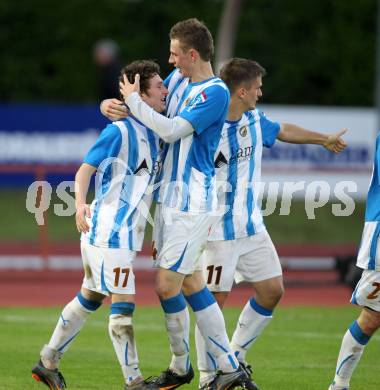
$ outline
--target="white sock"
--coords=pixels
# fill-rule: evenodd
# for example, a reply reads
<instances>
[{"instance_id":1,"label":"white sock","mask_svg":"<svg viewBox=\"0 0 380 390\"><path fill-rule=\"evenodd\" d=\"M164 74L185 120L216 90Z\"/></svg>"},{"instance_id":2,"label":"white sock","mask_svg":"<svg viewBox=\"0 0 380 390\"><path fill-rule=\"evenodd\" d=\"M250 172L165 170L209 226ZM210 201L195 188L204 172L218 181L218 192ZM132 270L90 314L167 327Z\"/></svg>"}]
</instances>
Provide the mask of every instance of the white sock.
<instances>
[{"instance_id":1,"label":"white sock","mask_svg":"<svg viewBox=\"0 0 380 390\"><path fill-rule=\"evenodd\" d=\"M257 303L253 298L247 302L241 313L235 330L231 342L231 347L239 361L245 362L246 354L248 350L256 340L263 330L269 323L272 319L272 311L268 310L257 304Z\"/></svg>"},{"instance_id":2,"label":"white sock","mask_svg":"<svg viewBox=\"0 0 380 390\"><path fill-rule=\"evenodd\" d=\"M197 364L199 372L199 387L202 387L207 384L211 382L214 377L215 377L217 368L217 364L216 360L212 355L210 351L208 351L205 341L197 325L195 328L195 340L197 355Z\"/></svg>"},{"instance_id":3,"label":"white sock","mask_svg":"<svg viewBox=\"0 0 380 390\"><path fill-rule=\"evenodd\" d=\"M142 378L142 375L138 365L139 363L137 350L132 321L132 316L134 309L134 304L125 302L119 302L111 304L111 313L109 319L109 334L116 354L123 373L126 384L129 384L137 378Z\"/></svg>"},{"instance_id":4,"label":"white sock","mask_svg":"<svg viewBox=\"0 0 380 390\"><path fill-rule=\"evenodd\" d=\"M169 339L171 352L172 352L172 359L169 368L174 372L180 375L184 375L188 372L190 364L189 355L189 344L190 322L189 312L186 305L186 302L183 295L181 294L165 300L161 300L161 304L164 310L165 314L166 327Z\"/></svg>"},{"instance_id":5,"label":"white sock","mask_svg":"<svg viewBox=\"0 0 380 390\"><path fill-rule=\"evenodd\" d=\"M214 297L206 287L205 288L187 297L186 298L193 310L195 315L197 324L201 333L207 342L207 346L211 354L215 357L219 369L223 372L232 372L237 370L238 366L238 362L233 353L229 345L229 341L226 331L224 319L220 308L216 302Z\"/></svg>"},{"instance_id":6,"label":"white sock","mask_svg":"<svg viewBox=\"0 0 380 390\"><path fill-rule=\"evenodd\" d=\"M42 362L46 368L53 369L57 368L60 360L53 357L52 353L47 351L56 351L60 356L68 349L72 342L83 327L89 315L97 309L101 304L100 302L92 301L85 299L80 293L70 302L66 305L62 312L46 349L45 346L41 352L41 358Z\"/></svg>"},{"instance_id":7,"label":"white sock","mask_svg":"<svg viewBox=\"0 0 380 390\"><path fill-rule=\"evenodd\" d=\"M339 387L349 387L349 383L352 375L363 353L365 346L371 338L363 333L356 321L354 321L349 328L343 338L337 363L334 384Z\"/></svg>"}]
</instances>

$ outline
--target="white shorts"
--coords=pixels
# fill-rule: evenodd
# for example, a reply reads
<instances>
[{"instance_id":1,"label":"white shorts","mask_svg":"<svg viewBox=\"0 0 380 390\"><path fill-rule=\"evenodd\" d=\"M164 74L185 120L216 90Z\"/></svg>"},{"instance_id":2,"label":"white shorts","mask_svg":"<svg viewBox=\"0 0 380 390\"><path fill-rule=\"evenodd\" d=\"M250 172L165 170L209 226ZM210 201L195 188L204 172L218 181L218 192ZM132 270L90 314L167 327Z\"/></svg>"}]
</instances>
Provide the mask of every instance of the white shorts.
<instances>
[{"instance_id":1,"label":"white shorts","mask_svg":"<svg viewBox=\"0 0 380 390\"><path fill-rule=\"evenodd\" d=\"M369 269L373 270L380 269L380 223L376 221L367 221L365 223L362 235L360 247L357 259L357 266L363 269Z\"/></svg>"},{"instance_id":2,"label":"white shorts","mask_svg":"<svg viewBox=\"0 0 380 390\"><path fill-rule=\"evenodd\" d=\"M81 249L84 272L85 275L83 281L82 286L90 290L106 295L110 293L121 294L135 294L135 277L133 271L133 262L136 256L136 252L125 248L104 248L94 246L85 241L81 241Z\"/></svg>"},{"instance_id":3,"label":"white shorts","mask_svg":"<svg viewBox=\"0 0 380 390\"><path fill-rule=\"evenodd\" d=\"M367 270L363 270L362 276L357 285L352 295L351 299L351 303L356 304L363 307L367 307L377 312L380 312L380 271Z\"/></svg>"},{"instance_id":4,"label":"white shorts","mask_svg":"<svg viewBox=\"0 0 380 390\"><path fill-rule=\"evenodd\" d=\"M192 274L198 267L199 259L206 245L210 227L217 217L210 216L208 213L194 214L173 209L161 204L157 204L155 213L155 217L153 233L153 257L155 261L154 266L171 270L186 275Z\"/></svg>"},{"instance_id":5,"label":"white shorts","mask_svg":"<svg viewBox=\"0 0 380 390\"><path fill-rule=\"evenodd\" d=\"M279 258L267 230L254 235L229 241L209 241L202 255L201 262L205 280L210 291L217 292L231 291L234 279L236 283L245 282L258 282L282 275L282 270Z\"/></svg>"}]
</instances>

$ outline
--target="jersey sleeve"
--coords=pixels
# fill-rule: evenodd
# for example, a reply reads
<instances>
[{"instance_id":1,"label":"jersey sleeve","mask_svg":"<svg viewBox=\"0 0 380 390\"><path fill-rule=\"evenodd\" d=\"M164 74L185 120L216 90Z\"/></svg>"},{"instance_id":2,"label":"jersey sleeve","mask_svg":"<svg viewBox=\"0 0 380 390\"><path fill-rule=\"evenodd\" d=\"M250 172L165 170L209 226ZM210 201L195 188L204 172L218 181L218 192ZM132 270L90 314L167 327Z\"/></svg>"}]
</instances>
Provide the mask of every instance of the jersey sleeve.
<instances>
[{"instance_id":1,"label":"jersey sleeve","mask_svg":"<svg viewBox=\"0 0 380 390\"><path fill-rule=\"evenodd\" d=\"M219 85L211 85L198 94L180 114L180 116L190 122L196 133L200 134L219 118L223 116L222 120L224 120L225 115L226 115L230 98L228 90Z\"/></svg>"},{"instance_id":2,"label":"jersey sleeve","mask_svg":"<svg viewBox=\"0 0 380 390\"><path fill-rule=\"evenodd\" d=\"M260 111L259 116L260 114L260 125L262 132L262 138L263 146L268 147L268 148L272 147L276 140L279 132L280 130L280 124L276 122L274 122L268 119L264 113Z\"/></svg>"},{"instance_id":3,"label":"jersey sleeve","mask_svg":"<svg viewBox=\"0 0 380 390\"><path fill-rule=\"evenodd\" d=\"M120 150L122 141L122 137L121 133L119 129L115 124L109 125L102 131L94 145L90 149L85 157L83 162L98 168L102 161L108 158L115 157L118 155Z\"/></svg>"},{"instance_id":4,"label":"jersey sleeve","mask_svg":"<svg viewBox=\"0 0 380 390\"><path fill-rule=\"evenodd\" d=\"M376 145L375 154L376 152L375 159L375 167L377 170L377 181L380 185L380 133L377 137L376 141Z\"/></svg>"}]
</instances>

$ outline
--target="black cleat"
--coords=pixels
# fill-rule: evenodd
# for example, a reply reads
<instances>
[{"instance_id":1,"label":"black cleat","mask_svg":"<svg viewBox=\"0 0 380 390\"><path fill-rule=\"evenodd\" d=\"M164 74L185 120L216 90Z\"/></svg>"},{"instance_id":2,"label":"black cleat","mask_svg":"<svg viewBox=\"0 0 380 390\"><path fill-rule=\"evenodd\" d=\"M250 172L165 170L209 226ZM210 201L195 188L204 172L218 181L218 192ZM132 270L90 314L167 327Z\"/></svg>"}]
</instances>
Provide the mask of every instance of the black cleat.
<instances>
[{"instance_id":1,"label":"black cleat","mask_svg":"<svg viewBox=\"0 0 380 390\"><path fill-rule=\"evenodd\" d=\"M252 377L252 373L253 371L250 365L246 364L242 362L239 362L239 365L246 374L247 376L247 378L244 383L244 388L247 390L259 390L258 386L257 385L253 380Z\"/></svg>"},{"instance_id":2,"label":"black cleat","mask_svg":"<svg viewBox=\"0 0 380 390\"><path fill-rule=\"evenodd\" d=\"M174 372L168 368L166 371L162 372L160 376L151 379L151 382L157 385L159 390L169 390L174 389L186 384L190 383L194 377L194 372L191 363L188 372L184 375L180 375Z\"/></svg>"},{"instance_id":3,"label":"black cleat","mask_svg":"<svg viewBox=\"0 0 380 390\"><path fill-rule=\"evenodd\" d=\"M32 376L36 381L41 382L47 385L49 389L56 390L66 389L66 384L63 375L56 369L53 370L45 368L40 360L32 369Z\"/></svg>"},{"instance_id":4,"label":"black cleat","mask_svg":"<svg viewBox=\"0 0 380 390\"><path fill-rule=\"evenodd\" d=\"M135 384L131 385L125 385L125 390L157 390L160 388L159 387L155 381L156 378L149 377L147 379Z\"/></svg>"},{"instance_id":5,"label":"black cleat","mask_svg":"<svg viewBox=\"0 0 380 390\"><path fill-rule=\"evenodd\" d=\"M248 377L244 370L240 366L236 371L228 373L224 373L220 371L217 374L214 380L208 385L207 390L225 390L232 389L236 387L240 387L245 388L245 383Z\"/></svg>"}]
</instances>

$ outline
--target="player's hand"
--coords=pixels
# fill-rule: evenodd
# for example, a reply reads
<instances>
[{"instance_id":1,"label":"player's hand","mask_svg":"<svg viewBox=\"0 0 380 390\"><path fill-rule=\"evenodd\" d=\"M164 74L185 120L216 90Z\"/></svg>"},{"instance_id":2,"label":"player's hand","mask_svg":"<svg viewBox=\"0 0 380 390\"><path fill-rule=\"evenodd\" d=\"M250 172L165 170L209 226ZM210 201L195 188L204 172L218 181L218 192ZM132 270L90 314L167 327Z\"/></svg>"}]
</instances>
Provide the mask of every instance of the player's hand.
<instances>
[{"instance_id":1,"label":"player's hand","mask_svg":"<svg viewBox=\"0 0 380 390\"><path fill-rule=\"evenodd\" d=\"M133 84L130 83L126 75L124 73L123 78L124 81L119 82L120 92L121 94L124 98L124 102L132 93L136 92L140 93L140 75L138 74L135 75L135 79Z\"/></svg>"},{"instance_id":2,"label":"player's hand","mask_svg":"<svg viewBox=\"0 0 380 390\"><path fill-rule=\"evenodd\" d=\"M75 217L77 229L80 234L82 232L85 233L89 231L89 226L86 220L86 217L90 218L91 216L90 208L88 204L82 204L78 206L77 205L77 209Z\"/></svg>"},{"instance_id":3,"label":"player's hand","mask_svg":"<svg viewBox=\"0 0 380 390\"><path fill-rule=\"evenodd\" d=\"M127 118L129 115L129 111L128 109L121 100L115 99L106 99L101 102L100 106L100 110L102 114L110 120L112 121L116 121Z\"/></svg>"},{"instance_id":4,"label":"player's hand","mask_svg":"<svg viewBox=\"0 0 380 390\"><path fill-rule=\"evenodd\" d=\"M336 133L329 135L327 139L324 143L323 146L327 149L331 151L331 152L338 153L342 152L347 146L347 143L340 137L343 135L347 132L347 129L342 129L342 130Z\"/></svg>"}]
</instances>

